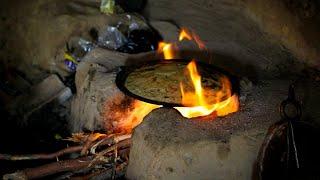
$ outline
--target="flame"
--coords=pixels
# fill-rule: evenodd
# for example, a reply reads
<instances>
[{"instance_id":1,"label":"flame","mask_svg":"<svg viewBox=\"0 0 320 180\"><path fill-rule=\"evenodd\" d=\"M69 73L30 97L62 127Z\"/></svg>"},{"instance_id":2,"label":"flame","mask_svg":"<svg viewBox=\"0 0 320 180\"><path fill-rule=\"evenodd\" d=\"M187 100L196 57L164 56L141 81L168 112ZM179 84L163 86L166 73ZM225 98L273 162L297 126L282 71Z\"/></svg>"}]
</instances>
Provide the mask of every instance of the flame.
<instances>
[{"instance_id":1,"label":"flame","mask_svg":"<svg viewBox=\"0 0 320 180\"><path fill-rule=\"evenodd\" d=\"M185 107L175 107L183 116L187 118L191 118L205 116L212 114L213 112L217 113L215 114L220 117L225 116L231 113L238 111L239 107L239 103L237 95L234 95L224 101L220 102L217 103L212 106L205 106Z\"/></svg>"},{"instance_id":2,"label":"flame","mask_svg":"<svg viewBox=\"0 0 320 180\"><path fill-rule=\"evenodd\" d=\"M122 127L128 130L130 130L132 129L141 123L146 115L147 115L153 110L161 107L162 106L146 103L141 101L135 100L134 104L133 105L133 112L132 110L127 118L126 116L126 119L123 124Z\"/></svg>"},{"instance_id":3,"label":"flame","mask_svg":"<svg viewBox=\"0 0 320 180\"><path fill-rule=\"evenodd\" d=\"M198 73L195 60L193 60L187 65L187 69L194 88L194 92L187 92L184 90L183 83L180 82L180 88L182 96L182 104L186 106L193 106L191 107L174 107L185 117L190 118L202 116L206 116L211 114L215 111L218 116L224 116L230 113L235 112L238 110L239 105L237 96L235 95L231 97L231 86L230 82L226 77L222 77L220 80L222 87L219 91L214 94L208 90L203 89L201 83L201 77ZM210 104L206 100L205 94L211 94L210 97L214 97L214 103Z\"/></svg>"},{"instance_id":4,"label":"flame","mask_svg":"<svg viewBox=\"0 0 320 180\"><path fill-rule=\"evenodd\" d=\"M206 90L202 88L201 81L201 77L197 70L195 60L193 60L187 65L187 69L190 76L190 79L194 88L194 92L186 92L184 89L183 84L184 83L180 82L180 89L182 97L182 104L189 107L174 107L185 117L190 118L209 115L216 111L217 116L224 116L230 113L238 111L239 107L238 97L235 95L231 96L231 85L229 80L225 77L221 78L220 82L222 86L221 90L215 93L210 95L210 90ZM180 32L178 40L180 41L187 40L193 40L201 50L207 49L204 43L197 34L191 31L186 28L182 28ZM174 44L172 43L160 42L158 52L163 54L165 59L174 59L175 55L173 51ZM209 94L210 98L214 97L213 103L206 102L206 94Z\"/></svg>"},{"instance_id":5,"label":"flame","mask_svg":"<svg viewBox=\"0 0 320 180\"><path fill-rule=\"evenodd\" d=\"M186 28L181 28L181 30L179 36L179 41L182 41L186 39L187 40L194 40L195 44L196 43L200 50L206 50L206 48L205 44L197 34L192 31L190 31Z\"/></svg>"},{"instance_id":6,"label":"flame","mask_svg":"<svg viewBox=\"0 0 320 180\"><path fill-rule=\"evenodd\" d=\"M111 131L108 133L131 133L134 127L135 127L141 123L144 117L148 114L154 109L161 107L162 106L147 103L127 97L121 93L116 94L111 98L106 101L104 105L104 119L105 125L104 123L105 129Z\"/></svg>"},{"instance_id":7,"label":"flame","mask_svg":"<svg viewBox=\"0 0 320 180\"><path fill-rule=\"evenodd\" d=\"M188 33L187 29L183 28L182 28L180 33L179 36L179 41L181 41L185 39L190 40L192 40L192 35Z\"/></svg>"},{"instance_id":8,"label":"flame","mask_svg":"<svg viewBox=\"0 0 320 180\"><path fill-rule=\"evenodd\" d=\"M182 104L187 106L206 105L206 103L204 99L203 92L201 84L201 77L198 72L197 69L196 65L195 60L193 60L187 65L187 69L190 75L191 80L193 84L195 91L194 93L185 93L183 86L183 85L180 81L180 88L182 96Z\"/></svg>"},{"instance_id":9,"label":"flame","mask_svg":"<svg viewBox=\"0 0 320 180\"><path fill-rule=\"evenodd\" d=\"M173 49L174 45L172 43L160 42L158 46L158 53L163 53L164 57L164 59L174 59L174 53Z\"/></svg>"},{"instance_id":10,"label":"flame","mask_svg":"<svg viewBox=\"0 0 320 180\"><path fill-rule=\"evenodd\" d=\"M191 41L192 39L196 43L201 50L207 49L206 48L204 42L201 40L199 36L185 28L182 28L180 32L178 40L180 41L187 40ZM164 58L164 59L168 60L176 58L175 57L174 48L175 50L176 45L175 43L161 42L159 42L158 47L158 52L159 54L163 54Z\"/></svg>"},{"instance_id":11,"label":"flame","mask_svg":"<svg viewBox=\"0 0 320 180\"><path fill-rule=\"evenodd\" d=\"M238 97L235 95L231 96L231 84L227 77L223 77L219 80L221 85L220 90L215 92L211 89L206 89L202 87L200 75L197 68L196 61L192 60L186 67L189 83L193 87L192 91L185 89L186 84L180 81L180 89L182 97L181 104L187 107L175 107L184 117L191 118L210 115L215 112L217 116L224 116L230 113L236 112L239 108ZM140 124L143 120L145 116L149 114L153 110L162 106L147 103L136 100L131 100L123 96L119 96L110 101L107 105L106 118L108 119L112 117L113 121L106 120L106 122L112 122L112 124L106 124L107 127L111 127L116 132L131 132L133 128ZM176 43L159 42L158 54L159 53L163 54L164 59L175 59L175 53ZM200 49L206 49L205 45L195 33L184 28L182 28L179 37L179 41L186 40L192 40L197 44Z\"/></svg>"}]
</instances>

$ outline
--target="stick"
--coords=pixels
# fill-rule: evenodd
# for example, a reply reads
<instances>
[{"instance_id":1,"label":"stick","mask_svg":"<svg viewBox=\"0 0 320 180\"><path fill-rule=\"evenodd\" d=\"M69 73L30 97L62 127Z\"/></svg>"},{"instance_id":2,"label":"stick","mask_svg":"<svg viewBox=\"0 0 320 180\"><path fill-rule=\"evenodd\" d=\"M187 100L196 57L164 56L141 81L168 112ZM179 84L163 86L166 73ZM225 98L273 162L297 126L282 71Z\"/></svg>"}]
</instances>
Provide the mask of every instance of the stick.
<instances>
[{"instance_id":1,"label":"stick","mask_svg":"<svg viewBox=\"0 0 320 180\"><path fill-rule=\"evenodd\" d=\"M112 169L112 175L111 179L114 180L116 175L116 171L117 161L118 156L117 145L114 150L114 160L112 166L113 166Z\"/></svg>"},{"instance_id":2,"label":"stick","mask_svg":"<svg viewBox=\"0 0 320 180\"><path fill-rule=\"evenodd\" d=\"M39 154L21 155L14 155L4 154L0 154L0 160L9 160L13 161L22 160L29 160L46 159L53 159L57 157L61 156L65 154L68 154L78 152L82 150L83 146L79 145L81 146L75 146L66 148L50 154Z\"/></svg>"},{"instance_id":3,"label":"stick","mask_svg":"<svg viewBox=\"0 0 320 180\"><path fill-rule=\"evenodd\" d=\"M20 155L0 154L0 160L8 160L13 161L24 160L28 160L47 159L54 159L57 157L59 157L66 154L75 153L81 151L85 151L95 145L93 145L92 144L94 143L87 143L91 145L87 145L85 142L85 145L81 145L77 146L69 147L66 148L53 153L47 154L38 154ZM105 145L114 144L120 141L131 138L131 135L120 135L122 136L117 136L105 138L101 143L96 146L101 146ZM92 138L88 138L88 141L92 142Z\"/></svg>"},{"instance_id":4,"label":"stick","mask_svg":"<svg viewBox=\"0 0 320 180\"><path fill-rule=\"evenodd\" d=\"M82 157L77 159L61 161L56 162L41 166L34 168L30 168L20 171L18 171L12 174L8 174L3 176L3 179L11 179L15 178L28 179L42 178L43 177L61 172L71 171L80 170L80 169L88 167L90 163L92 163L93 156L89 156L87 157ZM97 161L93 162L93 165L96 165L106 163L103 161Z\"/></svg>"},{"instance_id":5,"label":"stick","mask_svg":"<svg viewBox=\"0 0 320 180\"><path fill-rule=\"evenodd\" d=\"M87 139L87 140L83 146L82 151L81 149L81 154L82 156L86 154L87 154L88 150L92 145L95 141L102 137L103 137L107 136L105 134L95 133L94 134L90 134Z\"/></svg>"},{"instance_id":6,"label":"stick","mask_svg":"<svg viewBox=\"0 0 320 180\"><path fill-rule=\"evenodd\" d=\"M95 151L98 146L102 146L106 145L115 144L121 141L128 139L130 139L132 135L131 134L127 134L125 135L115 136L111 138L107 138L103 139L95 144L93 145L92 146L90 150L91 154L96 154Z\"/></svg>"},{"instance_id":7,"label":"stick","mask_svg":"<svg viewBox=\"0 0 320 180\"><path fill-rule=\"evenodd\" d=\"M131 139L125 139L114 145L109 147L106 149L100 152L96 155L97 157L106 155L107 154L112 151L114 151L117 147L119 148L123 148L121 149L129 147L131 144Z\"/></svg>"},{"instance_id":8,"label":"stick","mask_svg":"<svg viewBox=\"0 0 320 180\"><path fill-rule=\"evenodd\" d=\"M72 177L69 179L74 180L81 180L98 179L111 179L112 177L112 168L108 168L110 169L104 169L99 171L93 172L93 173L82 176ZM124 162L116 166L116 174L118 175L122 175L125 174L120 172L124 171L127 165L127 162ZM116 177L117 179L117 176Z\"/></svg>"}]
</instances>

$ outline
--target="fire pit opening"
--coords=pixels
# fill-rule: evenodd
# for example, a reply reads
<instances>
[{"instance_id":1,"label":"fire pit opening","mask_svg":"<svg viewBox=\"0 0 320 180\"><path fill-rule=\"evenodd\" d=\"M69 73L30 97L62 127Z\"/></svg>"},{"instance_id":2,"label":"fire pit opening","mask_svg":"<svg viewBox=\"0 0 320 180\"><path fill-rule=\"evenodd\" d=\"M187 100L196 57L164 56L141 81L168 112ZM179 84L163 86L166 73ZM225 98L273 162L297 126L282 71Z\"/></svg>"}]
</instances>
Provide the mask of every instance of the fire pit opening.
<instances>
[{"instance_id":1,"label":"fire pit opening","mask_svg":"<svg viewBox=\"0 0 320 180\"><path fill-rule=\"evenodd\" d=\"M318 147L320 116L320 71L319 67L320 47L320 3L315 0L264 0L250 1L221 0L217 1L207 0L113 0L32 0L28 1L14 0L4 0L0 8L0 113L2 117L0 129L0 178L5 179L127 179L131 180L172 179L319 179L316 162L320 161Z\"/></svg>"}]
</instances>

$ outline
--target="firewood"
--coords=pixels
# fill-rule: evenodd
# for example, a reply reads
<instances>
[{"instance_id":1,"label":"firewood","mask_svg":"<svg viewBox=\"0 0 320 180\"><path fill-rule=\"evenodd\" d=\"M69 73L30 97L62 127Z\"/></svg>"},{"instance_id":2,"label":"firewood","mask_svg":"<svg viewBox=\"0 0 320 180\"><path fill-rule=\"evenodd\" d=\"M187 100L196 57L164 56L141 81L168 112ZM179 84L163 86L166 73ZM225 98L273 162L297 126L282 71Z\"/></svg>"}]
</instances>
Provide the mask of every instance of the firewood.
<instances>
[{"instance_id":1,"label":"firewood","mask_svg":"<svg viewBox=\"0 0 320 180\"><path fill-rule=\"evenodd\" d=\"M45 177L51 175L62 172L75 171L80 170L84 168L92 167L96 165L100 165L111 162L112 159L108 157L108 153L109 153L113 150L118 149L122 149L128 148L131 144L131 140L128 135L124 136L120 138L114 138L114 142L120 141L95 155L88 156L82 157L76 159L66 160L56 162L48 164L33 168L28 168L11 174L7 174L3 176L3 179L32 179ZM122 151L120 152L127 153L127 151L126 151ZM81 147L82 148L78 150L80 151L83 148ZM123 138L127 138L123 140L122 141Z\"/></svg>"},{"instance_id":2,"label":"firewood","mask_svg":"<svg viewBox=\"0 0 320 180\"><path fill-rule=\"evenodd\" d=\"M82 176L72 177L69 179L74 180L79 180L96 179L111 179L112 177L112 170L110 167L109 169L105 169L93 172L90 174L89 174ZM118 164L116 167L116 178L120 177L125 174L125 170L128 164L127 162L125 162Z\"/></svg>"},{"instance_id":3,"label":"firewood","mask_svg":"<svg viewBox=\"0 0 320 180\"><path fill-rule=\"evenodd\" d=\"M37 167L33 168L23 169L25 170L15 172L11 174L7 174L3 176L3 179L7 180L8 179L31 179L40 178L61 172L73 171L88 167L90 164L93 165L103 164L106 162L102 161L96 161L92 162L93 156L88 156L86 157L82 157L77 159L61 161L56 162Z\"/></svg>"},{"instance_id":4,"label":"firewood","mask_svg":"<svg viewBox=\"0 0 320 180\"><path fill-rule=\"evenodd\" d=\"M106 135L105 134L95 133L94 134L90 134L88 137L86 142L83 147L81 151L81 155L85 155L88 151L88 149L92 147L93 143L97 140L102 137L106 137Z\"/></svg>"},{"instance_id":5,"label":"firewood","mask_svg":"<svg viewBox=\"0 0 320 180\"><path fill-rule=\"evenodd\" d=\"M20 155L0 154L0 160L8 160L12 161L25 160L29 160L48 159L54 159L63 155L74 153L82 151L86 151L91 148L101 146L107 145L114 144L127 139L131 138L131 135L123 135L108 137L104 138L99 144L94 144L93 141L98 139L96 134L95 139L94 137L88 138L88 142L87 142L83 145L74 146L63 149L53 153L47 154L38 154ZM103 135L99 136L100 137Z\"/></svg>"}]
</instances>

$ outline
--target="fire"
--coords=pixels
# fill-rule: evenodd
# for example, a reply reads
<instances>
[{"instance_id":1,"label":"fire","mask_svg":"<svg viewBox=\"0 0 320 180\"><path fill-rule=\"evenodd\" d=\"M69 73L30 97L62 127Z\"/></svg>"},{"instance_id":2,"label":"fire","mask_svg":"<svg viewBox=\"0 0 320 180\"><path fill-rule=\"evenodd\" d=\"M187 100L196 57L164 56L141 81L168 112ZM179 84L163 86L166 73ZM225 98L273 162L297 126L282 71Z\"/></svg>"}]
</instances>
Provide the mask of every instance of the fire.
<instances>
[{"instance_id":1,"label":"fire","mask_svg":"<svg viewBox=\"0 0 320 180\"><path fill-rule=\"evenodd\" d=\"M174 53L173 49L174 45L171 43L160 42L158 46L158 53L163 53L164 57L164 59L174 59Z\"/></svg>"},{"instance_id":2,"label":"fire","mask_svg":"<svg viewBox=\"0 0 320 180\"><path fill-rule=\"evenodd\" d=\"M132 129L138 125L142 122L144 117L147 115L153 110L161 107L162 106L146 103L141 101L135 100L135 101L133 105L133 110L127 118L126 116L126 120L124 125L123 123L123 127L126 127L124 128L130 130Z\"/></svg>"},{"instance_id":3,"label":"fire","mask_svg":"<svg viewBox=\"0 0 320 180\"><path fill-rule=\"evenodd\" d=\"M206 48L205 44L200 38L197 34L192 31L189 31L189 30L185 28L181 28L181 30L178 39L180 41L187 40L191 41L192 40L197 44L198 48L202 50L206 50ZM174 47L175 49L176 45L175 43L161 42L159 42L158 47L158 53L163 55L165 60L173 59L175 58Z\"/></svg>"},{"instance_id":4,"label":"fire","mask_svg":"<svg viewBox=\"0 0 320 180\"><path fill-rule=\"evenodd\" d=\"M162 106L147 103L127 97L122 94L117 94L106 102L105 101L104 109L105 109L104 113L105 123L106 121L105 127L106 129L110 129L112 131L109 133L131 133L132 129L142 122L143 118L148 114L154 109L161 107Z\"/></svg>"},{"instance_id":5,"label":"fire","mask_svg":"<svg viewBox=\"0 0 320 180\"><path fill-rule=\"evenodd\" d=\"M205 50L206 48L205 44L200 38L197 34L192 31L191 32L186 29L187 28L182 28L179 36L179 41L182 41L186 39L187 40L194 40L195 44L196 43L200 50Z\"/></svg>"},{"instance_id":6,"label":"fire","mask_svg":"<svg viewBox=\"0 0 320 180\"><path fill-rule=\"evenodd\" d=\"M218 116L224 116L230 113L236 112L239 108L239 104L237 95L231 95L231 83L227 77L222 77L219 79L221 86L220 90L214 91L211 89L207 89L202 86L200 75L197 68L196 61L192 60L186 67L186 77L189 82L180 82L180 88L182 99L180 103L186 107L175 107L184 117L191 118L210 115L214 113ZM105 119L113 119L113 121L107 120L105 122L113 122L110 124L106 124L106 127L110 127L115 132L131 132L133 128L140 124L143 120L145 116L149 114L153 110L162 106L147 103L129 98L119 95L106 104L106 112ZM180 31L179 41L186 40L192 40L197 44L200 49L205 49L205 45L195 33L184 28ZM177 45L173 43L160 42L158 52L164 55L164 59L174 59L175 55L174 51ZM192 90L185 88L187 84L192 86Z\"/></svg>"},{"instance_id":7,"label":"fire","mask_svg":"<svg viewBox=\"0 0 320 180\"><path fill-rule=\"evenodd\" d=\"M185 39L190 40L192 40L192 36L189 34L185 28L182 28L182 29L179 36L179 41L181 41Z\"/></svg>"},{"instance_id":8,"label":"fire","mask_svg":"<svg viewBox=\"0 0 320 180\"><path fill-rule=\"evenodd\" d=\"M220 90L214 91L211 89L207 89L202 86L200 75L197 68L196 61L192 60L186 67L187 78L189 82L180 82L180 88L182 99L180 103L186 107L175 107L184 117L191 118L210 115L214 113L218 116L224 116L230 113L236 112L239 108L239 104L237 95L231 96L231 83L227 77L221 77L219 81L221 85ZM162 106L147 103L129 98L121 94L115 96L105 104L105 123L106 129L111 129L115 133L130 133L132 129L141 123L146 115L147 115L153 110ZM164 59L174 59L175 55L174 51L177 46L173 43L160 42L158 52L164 55ZM194 40L200 49L205 49L205 45L195 33L186 29L182 29L179 37L179 41L186 40ZM185 88L187 84L192 86L191 90Z\"/></svg>"},{"instance_id":9,"label":"fire","mask_svg":"<svg viewBox=\"0 0 320 180\"><path fill-rule=\"evenodd\" d=\"M231 84L227 78L221 78L220 81L222 83L222 87L220 91L213 95L215 103L209 104L205 99L205 94L210 94L210 90L206 90L202 88L201 81L201 77L198 73L195 60L193 60L187 65L187 69L194 88L194 92L185 92L184 88L182 83L180 83L180 88L182 96L182 104L186 106L192 106L190 107L174 107L185 117L190 118L209 115L215 111L218 116L224 116L230 113L238 111L238 98L235 96L230 97L231 95Z\"/></svg>"},{"instance_id":10,"label":"fire","mask_svg":"<svg viewBox=\"0 0 320 180\"><path fill-rule=\"evenodd\" d=\"M221 84L222 86L221 90L210 96L214 97L213 103L207 103L205 94L210 94L210 90L203 89L201 82L201 77L197 70L195 60L192 60L187 66L188 74L189 72L190 79L194 88L194 92L186 92L184 89L183 84L184 83L180 82L180 89L182 97L182 105L189 107L174 107L185 117L190 118L202 116L206 116L216 111L217 116L224 116L230 113L236 112L239 108L239 104L237 95L231 96L231 85L229 80L225 77L220 79ZM198 45L199 49L203 50L207 48L204 43L197 34L192 31L187 30L186 28L182 28L179 37L179 41L188 40L193 40ZM170 43L160 42L158 52L164 54L164 59L174 59L175 54L173 50L174 44Z\"/></svg>"}]
</instances>

